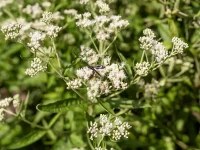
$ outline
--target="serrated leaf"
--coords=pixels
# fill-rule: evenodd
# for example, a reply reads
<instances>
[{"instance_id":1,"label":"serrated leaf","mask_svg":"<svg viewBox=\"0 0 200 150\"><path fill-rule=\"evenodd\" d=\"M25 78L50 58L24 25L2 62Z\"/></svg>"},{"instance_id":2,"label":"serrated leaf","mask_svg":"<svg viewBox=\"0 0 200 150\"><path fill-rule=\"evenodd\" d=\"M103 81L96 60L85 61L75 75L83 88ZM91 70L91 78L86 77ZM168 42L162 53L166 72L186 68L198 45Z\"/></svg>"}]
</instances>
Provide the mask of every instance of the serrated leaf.
<instances>
[{"instance_id":1,"label":"serrated leaf","mask_svg":"<svg viewBox=\"0 0 200 150\"><path fill-rule=\"evenodd\" d=\"M37 109L43 111L56 113L61 112L66 112L71 108L77 106L83 105L84 104L82 100L80 99L76 99L72 98L70 99L62 100L52 103L44 105L39 104L37 105Z\"/></svg>"},{"instance_id":2,"label":"serrated leaf","mask_svg":"<svg viewBox=\"0 0 200 150\"><path fill-rule=\"evenodd\" d=\"M133 77L133 76L131 68L126 59L121 53L117 51L117 53L122 63L123 61L125 64L125 68L128 75L131 80Z\"/></svg>"},{"instance_id":3,"label":"serrated leaf","mask_svg":"<svg viewBox=\"0 0 200 150\"><path fill-rule=\"evenodd\" d=\"M35 130L31 132L30 133L19 140L15 142L8 147L8 149L18 149L24 147L33 143L37 141L43 137L46 133L46 131L42 130Z\"/></svg>"}]
</instances>

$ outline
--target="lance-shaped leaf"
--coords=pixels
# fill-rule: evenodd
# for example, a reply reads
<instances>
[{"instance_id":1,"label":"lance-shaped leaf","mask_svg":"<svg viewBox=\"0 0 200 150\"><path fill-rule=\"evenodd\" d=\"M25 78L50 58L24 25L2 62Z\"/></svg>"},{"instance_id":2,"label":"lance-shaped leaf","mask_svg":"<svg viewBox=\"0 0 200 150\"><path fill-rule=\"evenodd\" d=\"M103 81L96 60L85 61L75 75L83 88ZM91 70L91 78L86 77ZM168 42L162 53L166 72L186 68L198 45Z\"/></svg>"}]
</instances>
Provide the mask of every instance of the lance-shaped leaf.
<instances>
[{"instance_id":1,"label":"lance-shaped leaf","mask_svg":"<svg viewBox=\"0 0 200 150\"><path fill-rule=\"evenodd\" d=\"M9 149L18 149L24 147L33 143L37 141L43 137L46 133L46 131L42 130L34 130L22 138L17 141L12 143L8 148Z\"/></svg>"},{"instance_id":2,"label":"lance-shaped leaf","mask_svg":"<svg viewBox=\"0 0 200 150\"><path fill-rule=\"evenodd\" d=\"M130 108L134 109L139 108L144 108L151 107L151 105L147 104L147 103L136 100L121 98L113 98L109 100L110 106L113 108L128 108L132 109Z\"/></svg>"},{"instance_id":3,"label":"lance-shaped leaf","mask_svg":"<svg viewBox=\"0 0 200 150\"><path fill-rule=\"evenodd\" d=\"M61 112L66 112L70 109L76 106L82 106L87 103L83 103L83 100L79 99L72 98L70 99L62 100L52 103L44 105L40 104L37 105L37 109L43 111L56 113Z\"/></svg>"}]
</instances>

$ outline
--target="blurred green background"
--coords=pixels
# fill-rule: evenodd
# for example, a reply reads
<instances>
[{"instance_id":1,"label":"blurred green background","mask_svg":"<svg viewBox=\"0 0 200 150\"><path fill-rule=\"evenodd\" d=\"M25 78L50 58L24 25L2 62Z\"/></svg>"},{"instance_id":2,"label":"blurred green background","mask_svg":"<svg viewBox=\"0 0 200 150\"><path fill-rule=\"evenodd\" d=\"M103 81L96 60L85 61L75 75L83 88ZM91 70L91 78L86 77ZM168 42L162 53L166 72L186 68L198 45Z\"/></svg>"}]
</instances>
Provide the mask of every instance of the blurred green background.
<instances>
[{"instance_id":1,"label":"blurred green background","mask_svg":"<svg viewBox=\"0 0 200 150\"><path fill-rule=\"evenodd\" d=\"M137 109L133 109L123 116L132 126L128 139L123 139L117 143L107 143L117 150L180 150L184 149L191 150L200 150L200 47L200 0L155 0L113 0L110 6L115 14L119 14L130 23L129 27L121 32L110 51L114 59L119 59L115 53L115 49L121 52L127 59L131 65L135 62L139 61L142 51L139 47L139 38L142 34L142 30L146 28L150 28L162 39L167 46L172 37L176 34L187 42L189 46L182 56L177 56L174 61L167 63L144 78L147 83L153 78L163 83L156 100L146 99L147 103L151 105L151 108ZM11 41L5 41L3 33L0 33L0 94L2 98L11 96L19 92L24 102L28 92L30 92L29 100L27 105L26 118L34 123L43 124L50 121L56 114L52 113L45 113L36 110L36 105L40 103L47 103L68 98L75 98L76 96L73 92L66 89L66 85L60 79L48 74L42 73L35 77L31 78L25 75L24 72L30 63L30 58L31 54L26 47ZM85 147L85 149L89 149L86 139L86 121L84 113L81 108L74 108L74 109L62 114L52 128L53 134L49 133L38 141L26 147L20 150L70 150L77 147ZM61 31L55 42L64 65L69 65L79 52L80 44L88 43L89 38L75 26L75 21L68 22L69 18L63 14L65 19L57 24L62 27L67 21L69 25ZM10 144L26 135L33 130L31 126L11 116L7 115L5 120L0 123L0 150L6 150ZM51 11L58 11L62 12L66 9L74 8L80 13L84 11L83 6L78 5L78 1L52 0L52 4ZM121 94L122 97L135 99L139 99L143 90L139 91L139 87L134 85ZM23 0L24 5L45 2L43 1ZM19 16L15 7L12 3L9 8L14 15ZM1 23L8 17L4 12L0 17ZM74 68L66 71L69 76L73 76ZM186 68L182 66L186 63ZM177 72L181 74L176 76ZM79 68L78 64L75 68ZM180 63L175 60L180 60Z\"/></svg>"}]
</instances>

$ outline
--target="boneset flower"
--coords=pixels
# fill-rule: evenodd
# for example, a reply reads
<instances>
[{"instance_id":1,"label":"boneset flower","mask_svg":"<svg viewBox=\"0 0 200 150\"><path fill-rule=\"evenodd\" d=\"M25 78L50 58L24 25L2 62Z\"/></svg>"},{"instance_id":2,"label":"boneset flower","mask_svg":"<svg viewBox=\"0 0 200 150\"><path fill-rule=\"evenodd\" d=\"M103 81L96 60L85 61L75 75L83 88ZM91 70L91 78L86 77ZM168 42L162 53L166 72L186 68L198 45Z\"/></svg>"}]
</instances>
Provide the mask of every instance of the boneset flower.
<instances>
[{"instance_id":1,"label":"boneset flower","mask_svg":"<svg viewBox=\"0 0 200 150\"><path fill-rule=\"evenodd\" d=\"M25 74L26 74L32 77L39 73L40 72L42 72L46 70L48 68L46 66L42 64L42 60L41 59L36 57L36 58L33 59L33 61L31 61L31 68L26 69Z\"/></svg>"},{"instance_id":2,"label":"boneset flower","mask_svg":"<svg viewBox=\"0 0 200 150\"><path fill-rule=\"evenodd\" d=\"M173 47L172 51L178 53L183 53L183 49L188 48L188 44L184 42L179 38L177 37L173 37L172 39Z\"/></svg>"},{"instance_id":3,"label":"boneset flower","mask_svg":"<svg viewBox=\"0 0 200 150\"><path fill-rule=\"evenodd\" d=\"M136 63L135 70L136 70L136 74L138 74L140 76L146 76L148 74L149 66L150 66L149 62L144 62L146 61L140 63Z\"/></svg>"},{"instance_id":4,"label":"boneset flower","mask_svg":"<svg viewBox=\"0 0 200 150\"><path fill-rule=\"evenodd\" d=\"M17 22L11 22L11 23L4 25L1 27L1 31L5 34L5 38L6 40L11 39L11 40L15 39L19 36L19 32L22 27L22 25Z\"/></svg>"},{"instance_id":5,"label":"boneset flower","mask_svg":"<svg viewBox=\"0 0 200 150\"><path fill-rule=\"evenodd\" d=\"M100 114L100 116L99 121L92 123L94 122L90 122L90 126L87 132L88 133L90 134L90 139L93 140L94 140L94 138L102 137L106 136L110 137L114 140L120 140L122 136L123 137L128 138L129 131L126 131L132 127L126 122L123 123L119 118L115 118L115 120L109 120L106 115L104 115Z\"/></svg>"},{"instance_id":6,"label":"boneset flower","mask_svg":"<svg viewBox=\"0 0 200 150\"><path fill-rule=\"evenodd\" d=\"M22 11L27 14L29 15L33 18L35 18L40 17L40 16L43 12L42 8L40 7L38 3L34 4L36 5L27 5Z\"/></svg>"}]
</instances>

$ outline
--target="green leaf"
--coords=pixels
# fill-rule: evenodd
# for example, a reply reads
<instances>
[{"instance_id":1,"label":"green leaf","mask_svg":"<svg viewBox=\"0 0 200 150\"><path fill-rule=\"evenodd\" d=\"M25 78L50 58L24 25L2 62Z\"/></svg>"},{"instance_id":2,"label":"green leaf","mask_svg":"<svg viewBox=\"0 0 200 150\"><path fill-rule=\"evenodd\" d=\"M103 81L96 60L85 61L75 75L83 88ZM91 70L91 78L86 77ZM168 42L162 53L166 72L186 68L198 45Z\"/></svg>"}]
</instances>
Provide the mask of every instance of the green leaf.
<instances>
[{"instance_id":1,"label":"green leaf","mask_svg":"<svg viewBox=\"0 0 200 150\"><path fill-rule=\"evenodd\" d=\"M109 104L111 103L104 102L100 100L98 100L99 104L109 113L115 116L114 110L113 112L111 105Z\"/></svg>"},{"instance_id":2,"label":"green leaf","mask_svg":"<svg viewBox=\"0 0 200 150\"><path fill-rule=\"evenodd\" d=\"M147 104L144 102L143 102L136 100L121 98L111 98L113 99L109 100L109 102L111 106L111 107L116 108L134 108L132 109L140 108L144 108L151 107L151 105Z\"/></svg>"},{"instance_id":3,"label":"green leaf","mask_svg":"<svg viewBox=\"0 0 200 150\"><path fill-rule=\"evenodd\" d=\"M42 138L46 133L46 131L42 130L36 130L29 133L29 134L20 139L9 146L8 149L18 149L24 147L33 143Z\"/></svg>"},{"instance_id":4,"label":"green leaf","mask_svg":"<svg viewBox=\"0 0 200 150\"><path fill-rule=\"evenodd\" d=\"M79 99L71 98L71 99L62 100L52 103L44 105L40 104L37 105L37 109L43 111L56 113L59 112L66 112L70 109L76 106L80 106L86 103L83 103L83 100Z\"/></svg>"},{"instance_id":5,"label":"green leaf","mask_svg":"<svg viewBox=\"0 0 200 150\"><path fill-rule=\"evenodd\" d=\"M123 61L125 64L125 68L129 78L132 79L133 78L133 74L131 68L126 59L121 53L117 51L117 53L122 63Z\"/></svg>"},{"instance_id":6,"label":"green leaf","mask_svg":"<svg viewBox=\"0 0 200 150\"><path fill-rule=\"evenodd\" d=\"M171 41L171 34L169 30L169 26L165 24L159 24L158 27L159 32L164 42L165 41Z\"/></svg>"},{"instance_id":7,"label":"green leaf","mask_svg":"<svg viewBox=\"0 0 200 150\"><path fill-rule=\"evenodd\" d=\"M173 19L169 18L168 20L169 28L171 32L171 36L174 37L174 36L177 37L179 36L179 34L177 26Z\"/></svg>"}]
</instances>

